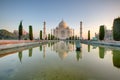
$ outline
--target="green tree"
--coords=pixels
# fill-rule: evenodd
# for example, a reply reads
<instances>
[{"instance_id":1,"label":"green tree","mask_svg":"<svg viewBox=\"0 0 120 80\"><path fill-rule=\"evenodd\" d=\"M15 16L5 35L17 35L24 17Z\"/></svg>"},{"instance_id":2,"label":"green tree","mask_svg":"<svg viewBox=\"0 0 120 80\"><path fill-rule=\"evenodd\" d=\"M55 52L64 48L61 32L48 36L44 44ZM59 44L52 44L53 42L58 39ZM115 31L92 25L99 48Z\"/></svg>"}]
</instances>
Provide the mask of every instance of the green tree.
<instances>
[{"instance_id":1,"label":"green tree","mask_svg":"<svg viewBox=\"0 0 120 80\"><path fill-rule=\"evenodd\" d=\"M90 40L90 29L88 32L88 40Z\"/></svg>"},{"instance_id":2,"label":"green tree","mask_svg":"<svg viewBox=\"0 0 120 80\"><path fill-rule=\"evenodd\" d=\"M75 40L77 40L77 34L75 37Z\"/></svg>"},{"instance_id":3,"label":"green tree","mask_svg":"<svg viewBox=\"0 0 120 80\"><path fill-rule=\"evenodd\" d=\"M113 39L117 41L120 41L120 17L115 19L114 18L113 27Z\"/></svg>"},{"instance_id":4,"label":"green tree","mask_svg":"<svg viewBox=\"0 0 120 80\"><path fill-rule=\"evenodd\" d=\"M40 30L40 40L42 40L42 30Z\"/></svg>"},{"instance_id":5,"label":"green tree","mask_svg":"<svg viewBox=\"0 0 120 80\"><path fill-rule=\"evenodd\" d=\"M99 31L99 40L104 40L105 32L105 26L103 25L101 25Z\"/></svg>"},{"instance_id":6,"label":"green tree","mask_svg":"<svg viewBox=\"0 0 120 80\"><path fill-rule=\"evenodd\" d=\"M69 41L70 40L73 38L69 37Z\"/></svg>"},{"instance_id":7,"label":"green tree","mask_svg":"<svg viewBox=\"0 0 120 80\"><path fill-rule=\"evenodd\" d=\"M19 35L18 36L20 37L18 37L20 41L23 34L21 33L23 32L22 29L23 31L22 21L20 21L19 28Z\"/></svg>"},{"instance_id":8,"label":"green tree","mask_svg":"<svg viewBox=\"0 0 120 80\"><path fill-rule=\"evenodd\" d=\"M33 32L31 24L29 27L29 39L32 40L33 40Z\"/></svg>"},{"instance_id":9,"label":"green tree","mask_svg":"<svg viewBox=\"0 0 120 80\"><path fill-rule=\"evenodd\" d=\"M53 40L53 35L51 33L51 40Z\"/></svg>"},{"instance_id":10,"label":"green tree","mask_svg":"<svg viewBox=\"0 0 120 80\"><path fill-rule=\"evenodd\" d=\"M50 34L48 34L48 40L50 40Z\"/></svg>"},{"instance_id":11,"label":"green tree","mask_svg":"<svg viewBox=\"0 0 120 80\"><path fill-rule=\"evenodd\" d=\"M55 36L53 35L52 37L54 41L55 37Z\"/></svg>"},{"instance_id":12,"label":"green tree","mask_svg":"<svg viewBox=\"0 0 120 80\"><path fill-rule=\"evenodd\" d=\"M72 36L72 40L74 40L74 36Z\"/></svg>"}]
</instances>

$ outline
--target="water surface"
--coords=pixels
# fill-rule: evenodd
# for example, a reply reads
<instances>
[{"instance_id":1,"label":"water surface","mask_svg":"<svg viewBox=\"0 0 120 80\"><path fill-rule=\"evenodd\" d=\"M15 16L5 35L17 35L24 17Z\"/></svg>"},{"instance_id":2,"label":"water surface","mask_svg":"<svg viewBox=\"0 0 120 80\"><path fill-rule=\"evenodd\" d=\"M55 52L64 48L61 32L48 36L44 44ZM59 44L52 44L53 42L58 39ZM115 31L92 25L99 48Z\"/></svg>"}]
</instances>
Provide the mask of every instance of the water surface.
<instances>
[{"instance_id":1,"label":"water surface","mask_svg":"<svg viewBox=\"0 0 120 80\"><path fill-rule=\"evenodd\" d=\"M54 42L46 44L40 45L39 46L34 48L30 48L26 50L21 51L4 56L1 56L0 59L0 80L120 80L120 51L116 50L112 50L108 48L94 46L83 44L81 44L82 48L81 47L81 51L76 51L75 43L73 42L67 42L62 41L58 42Z\"/></svg>"}]
</instances>

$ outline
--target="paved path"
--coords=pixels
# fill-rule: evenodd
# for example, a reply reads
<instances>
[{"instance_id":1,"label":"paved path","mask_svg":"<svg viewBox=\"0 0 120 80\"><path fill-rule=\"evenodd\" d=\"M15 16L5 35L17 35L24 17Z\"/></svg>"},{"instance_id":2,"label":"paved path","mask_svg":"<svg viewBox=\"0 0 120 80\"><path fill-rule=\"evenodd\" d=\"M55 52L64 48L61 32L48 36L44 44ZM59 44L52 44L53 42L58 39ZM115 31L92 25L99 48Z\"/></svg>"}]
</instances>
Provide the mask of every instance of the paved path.
<instances>
[{"instance_id":1,"label":"paved path","mask_svg":"<svg viewBox=\"0 0 120 80\"><path fill-rule=\"evenodd\" d=\"M57 40L44 40L38 41L32 40L34 41L26 40L0 40L0 44L1 42L0 47L0 51L14 48L17 48L30 46L43 43L51 42L55 42Z\"/></svg>"},{"instance_id":2,"label":"paved path","mask_svg":"<svg viewBox=\"0 0 120 80\"><path fill-rule=\"evenodd\" d=\"M120 47L120 41L89 41L85 40L87 41L80 41L83 43L92 44L101 45L112 46L116 47Z\"/></svg>"},{"instance_id":3,"label":"paved path","mask_svg":"<svg viewBox=\"0 0 120 80\"><path fill-rule=\"evenodd\" d=\"M23 47L33 45L41 43L39 42L26 42L28 43L23 43L11 44L0 45L0 51L3 50L14 48L19 47Z\"/></svg>"}]
</instances>

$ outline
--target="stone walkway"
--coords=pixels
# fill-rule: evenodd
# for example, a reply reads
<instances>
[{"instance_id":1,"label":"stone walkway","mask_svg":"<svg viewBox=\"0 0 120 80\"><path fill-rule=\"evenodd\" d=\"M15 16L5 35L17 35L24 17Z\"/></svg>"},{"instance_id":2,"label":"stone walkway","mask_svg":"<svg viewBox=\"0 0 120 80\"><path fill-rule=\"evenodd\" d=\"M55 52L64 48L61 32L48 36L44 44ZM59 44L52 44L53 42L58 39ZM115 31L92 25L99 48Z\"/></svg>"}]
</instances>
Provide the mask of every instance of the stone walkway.
<instances>
[{"instance_id":1,"label":"stone walkway","mask_svg":"<svg viewBox=\"0 0 120 80\"><path fill-rule=\"evenodd\" d=\"M29 46L41 43L39 42L29 42L25 43L20 43L12 44L8 44L0 45L0 51L3 50L14 48L25 47L25 46Z\"/></svg>"},{"instance_id":2,"label":"stone walkway","mask_svg":"<svg viewBox=\"0 0 120 80\"><path fill-rule=\"evenodd\" d=\"M49 40L34 41L36 40L31 41L29 40L0 40L0 51L14 48L17 48L30 46L38 44L45 43L49 42L49 41L53 41L53 42L57 40L51 40L47 41Z\"/></svg>"},{"instance_id":3,"label":"stone walkway","mask_svg":"<svg viewBox=\"0 0 120 80\"><path fill-rule=\"evenodd\" d=\"M103 45L109 46L120 47L120 41L89 41L85 40L87 41L82 41L82 43L92 44Z\"/></svg>"}]
</instances>

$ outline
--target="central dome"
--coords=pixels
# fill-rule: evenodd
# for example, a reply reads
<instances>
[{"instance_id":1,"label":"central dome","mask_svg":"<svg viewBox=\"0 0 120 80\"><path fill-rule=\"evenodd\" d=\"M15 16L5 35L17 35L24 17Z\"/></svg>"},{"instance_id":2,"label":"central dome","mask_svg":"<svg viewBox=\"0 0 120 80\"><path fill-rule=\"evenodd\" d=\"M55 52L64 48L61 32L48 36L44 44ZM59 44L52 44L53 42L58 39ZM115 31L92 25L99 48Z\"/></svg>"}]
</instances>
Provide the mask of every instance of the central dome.
<instances>
[{"instance_id":1,"label":"central dome","mask_svg":"<svg viewBox=\"0 0 120 80\"><path fill-rule=\"evenodd\" d=\"M64 23L63 19L59 24L59 27L66 28L67 28L67 25L65 21Z\"/></svg>"}]
</instances>

